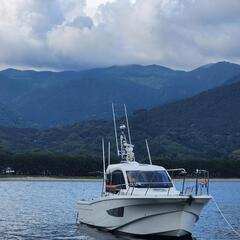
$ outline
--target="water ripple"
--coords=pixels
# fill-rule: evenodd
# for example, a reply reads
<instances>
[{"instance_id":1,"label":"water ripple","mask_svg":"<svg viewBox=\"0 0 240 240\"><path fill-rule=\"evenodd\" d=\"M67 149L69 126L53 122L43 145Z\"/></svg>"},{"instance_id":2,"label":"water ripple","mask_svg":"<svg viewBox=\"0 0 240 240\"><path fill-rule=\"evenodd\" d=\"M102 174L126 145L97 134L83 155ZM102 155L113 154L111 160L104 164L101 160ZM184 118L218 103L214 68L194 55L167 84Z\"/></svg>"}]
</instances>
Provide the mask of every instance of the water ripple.
<instances>
[{"instance_id":1,"label":"water ripple","mask_svg":"<svg viewBox=\"0 0 240 240\"><path fill-rule=\"evenodd\" d=\"M0 182L0 239L7 240L30 240L39 239L62 240L102 240L125 239L134 239L131 237L102 232L84 225L76 226L75 224L77 208L76 202L81 199L91 199L99 196L101 189L101 182L95 182L22 182ZM194 239L201 240L213 239L216 240L233 240L238 238L231 231L225 223L212 202L205 209L196 226L193 233ZM214 182L211 186L211 191L223 212L227 218L236 229L240 231L240 182Z\"/></svg>"}]
</instances>

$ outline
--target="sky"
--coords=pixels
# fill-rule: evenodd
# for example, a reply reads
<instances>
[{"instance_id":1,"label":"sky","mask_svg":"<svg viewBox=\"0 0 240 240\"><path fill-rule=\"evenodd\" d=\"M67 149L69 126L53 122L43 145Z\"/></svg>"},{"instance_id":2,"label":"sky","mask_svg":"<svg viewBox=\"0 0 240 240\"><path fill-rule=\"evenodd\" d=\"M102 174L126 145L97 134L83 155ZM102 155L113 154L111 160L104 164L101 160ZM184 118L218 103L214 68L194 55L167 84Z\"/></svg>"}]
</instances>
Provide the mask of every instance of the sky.
<instances>
[{"instance_id":1,"label":"sky","mask_svg":"<svg viewBox=\"0 0 240 240\"><path fill-rule=\"evenodd\" d=\"M141 64L145 65L156 64L167 66L171 68L188 70L206 64L223 60L233 62L240 63L240 0L235 0L1 0L0 5L0 68L14 67L24 69L77 70L98 67L102 67L114 65Z\"/></svg>"}]
</instances>

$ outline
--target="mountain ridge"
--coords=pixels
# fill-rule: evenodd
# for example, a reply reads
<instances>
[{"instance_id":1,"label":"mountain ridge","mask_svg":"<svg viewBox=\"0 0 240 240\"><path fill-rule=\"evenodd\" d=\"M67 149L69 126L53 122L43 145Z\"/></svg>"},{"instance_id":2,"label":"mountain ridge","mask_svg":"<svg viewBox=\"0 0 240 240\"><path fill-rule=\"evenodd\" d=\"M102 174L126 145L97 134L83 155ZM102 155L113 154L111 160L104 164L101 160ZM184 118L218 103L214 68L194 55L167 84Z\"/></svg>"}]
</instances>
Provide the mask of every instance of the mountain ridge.
<instances>
[{"instance_id":1,"label":"mountain ridge","mask_svg":"<svg viewBox=\"0 0 240 240\"><path fill-rule=\"evenodd\" d=\"M149 108L193 96L199 93L223 84L227 81L240 73L240 65L226 62L219 62L207 66L203 66L190 71L173 70L169 68L157 65L151 65L143 66L139 65L117 66L87 70L77 72L71 71L58 72L44 71L37 72L30 70L19 71L14 69L8 69L0 72L0 102L7 106L9 110L16 113L21 116L26 127L31 127L46 128L60 126L84 120L97 119L107 119L112 116L108 108L109 103L114 102L121 104L126 103L129 107L129 113L142 108Z\"/></svg>"}]
</instances>

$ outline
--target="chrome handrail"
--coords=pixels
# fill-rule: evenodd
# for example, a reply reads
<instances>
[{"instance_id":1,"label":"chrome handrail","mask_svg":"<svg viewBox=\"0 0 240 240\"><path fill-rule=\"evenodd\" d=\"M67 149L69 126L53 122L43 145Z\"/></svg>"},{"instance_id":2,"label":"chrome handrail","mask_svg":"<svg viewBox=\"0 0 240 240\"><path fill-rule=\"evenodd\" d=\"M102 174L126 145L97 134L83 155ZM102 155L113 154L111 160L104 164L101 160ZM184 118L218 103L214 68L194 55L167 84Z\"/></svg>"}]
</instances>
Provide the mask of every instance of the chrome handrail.
<instances>
[{"instance_id":1,"label":"chrome handrail","mask_svg":"<svg viewBox=\"0 0 240 240\"><path fill-rule=\"evenodd\" d=\"M196 169L196 172L195 170L194 174L196 178L195 189L195 195L198 195L199 191L199 187L201 187L201 195L203 191L203 189L206 189L207 195L209 195L209 171L201 169ZM199 180L200 178L200 182Z\"/></svg>"}]
</instances>

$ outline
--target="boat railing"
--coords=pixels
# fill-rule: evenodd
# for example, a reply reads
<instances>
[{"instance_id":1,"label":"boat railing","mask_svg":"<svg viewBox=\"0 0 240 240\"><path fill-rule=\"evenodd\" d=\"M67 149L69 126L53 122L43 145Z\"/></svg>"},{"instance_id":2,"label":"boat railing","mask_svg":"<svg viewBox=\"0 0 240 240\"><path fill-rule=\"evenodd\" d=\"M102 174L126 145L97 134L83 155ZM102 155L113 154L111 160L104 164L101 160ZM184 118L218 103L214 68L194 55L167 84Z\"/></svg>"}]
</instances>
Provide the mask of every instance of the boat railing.
<instances>
[{"instance_id":1,"label":"boat railing","mask_svg":"<svg viewBox=\"0 0 240 240\"><path fill-rule=\"evenodd\" d=\"M209 195L209 171L201 169L196 169L196 171L189 175L187 173L185 169L181 168L177 169L170 169L166 170L170 173L172 179L174 177L174 173L180 173L176 176L178 180L182 178L182 185L180 193L180 195L201 195L205 194ZM186 179L190 177L190 181L187 182L189 183L195 182L192 184L187 184Z\"/></svg>"},{"instance_id":2,"label":"boat railing","mask_svg":"<svg viewBox=\"0 0 240 240\"><path fill-rule=\"evenodd\" d=\"M172 182L155 182L151 181L153 182L138 182L134 184L130 184L128 187L127 192L126 190L126 194L127 196L130 191L130 195L134 195L133 194L135 190L136 189L146 189L144 195L146 196L149 191L149 189L167 189L167 195L169 195L170 190L173 186Z\"/></svg>"},{"instance_id":3,"label":"boat railing","mask_svg":"<svg viewBox=\"0 0 240 240\"><path fill-rule=\"evenodd\" d=\"M169 194L170 190L173 185L172 182L135 182L137 183L127 184L123 184L113 185L107 192L106 190L106 195L113 194L122 195L120 194L127 195L133 195L134 191L137 189L143 189L145 190L145 194L144 195L146 196L150 188L159 189L167 189L167 193ZM125 191L120 191L123 190ZM154 186L155 184L155 188ZM160 186L162 187L159 187Z\"/></svg>"},{"instance_id":4,"label":"boat railing","mask_svg":"<svg viewBox=\"0 0 240 240\"><path fill-rule=\"evenodd\" d=\"M197 169L196 171L189 175L186 174L183 178L182 187L182 189L180 193L182 195L195 195L195 196L199 195L203 195L205 194L209 195L209 172L206 170L201 170ZM190 181L186 181L187 178Z\"/></svg>"},{"instance_id":5,"label":"boat railing","mask_svg":"<svg viewBox=\"0 0 240 240\"><path fill-rule=\"evenodd\" d=\"M174 175L176 176L177 173L178 175L177 174L178 178L178 179L180 178L181 179L182 177L182 185L181 189L180 194L183 194L185 189L185 185L187 172L184 168L178 168L174 169L167 169L168 173L171 175L171 179L173 179Z\"/></svg>"},{"instance_id":6,"label":"boat railing","mask_svg":"<svg viewBox=\"0 0 240 240\"><path fill-rule=\"evenodd\" d=\"M195 195L201 195L205 192L208 196L209 194L209 171L200 169L196 169L196 170L193 174L193 175L195 178Z\"/></svg>"}]
</instances>

